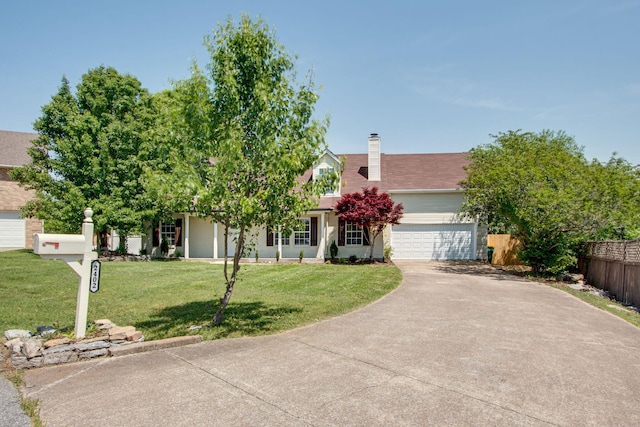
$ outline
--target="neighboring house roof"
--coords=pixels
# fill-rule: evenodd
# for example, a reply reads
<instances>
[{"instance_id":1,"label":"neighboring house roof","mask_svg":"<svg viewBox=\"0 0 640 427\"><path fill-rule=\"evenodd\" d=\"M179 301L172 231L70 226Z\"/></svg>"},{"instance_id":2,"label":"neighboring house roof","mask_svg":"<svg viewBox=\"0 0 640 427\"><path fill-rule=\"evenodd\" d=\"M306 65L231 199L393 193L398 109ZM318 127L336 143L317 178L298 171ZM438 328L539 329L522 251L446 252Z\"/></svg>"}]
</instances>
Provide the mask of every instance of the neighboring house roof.
<instances>
[{"instance_id":1,"label":"neighboring house roof","mask_svg":"<svg viewBox=\"0 0 640 427\"><path fill-rule=\"evenodd\" d=\"M33 198L33 191L27 190L19 186L18 182L11 180L8 175L8 170L31 162L31 158L28 153L28 149L31 145L31 141L39 135L32 133L5 131L0 130L0 211L19 211L21 206L29 200Z\"/></svg>"},{"instance_id":2,"label":"neighboring house roof","mask_svg":"<svg viewBox=\"0 0 640 427\"><path fill-rule=\"evenodd\" d=\"M14 167L23 165L31 162L31 158L28 153L28 149L31 145L31 141L38 137L38 134L33 133L6 131L0 130L0 167Z\"/></svg>"},{"instance_id":3,"label":"neighboring house roof","mask_svg":"<svg viewBox=\"0 0 640 427\"><path fill-rule=\"evenodd\" d=\"M400 191L416 191L420 190L431 191L460 189L460 182L467 176L464 167L469 163L467 153L436 153L432 154L381 154L381 181L368 181L368 154L350 154L337 156L343 161L344 167L341 179L341 195L358 191L365 187L378 187L379 190L387 192ZM319 209L331 209L341 197L322 197L320 202Z\"/></svg>"}]
</instances>

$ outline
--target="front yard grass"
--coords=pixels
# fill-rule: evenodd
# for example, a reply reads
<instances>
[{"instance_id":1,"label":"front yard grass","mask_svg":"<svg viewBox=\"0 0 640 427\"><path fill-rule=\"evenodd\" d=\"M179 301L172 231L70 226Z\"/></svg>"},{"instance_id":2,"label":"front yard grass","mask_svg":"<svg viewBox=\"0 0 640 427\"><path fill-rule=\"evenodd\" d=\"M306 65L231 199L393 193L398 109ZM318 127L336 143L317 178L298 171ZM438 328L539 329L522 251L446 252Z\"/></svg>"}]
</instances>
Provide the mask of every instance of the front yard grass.
<instances>
[{"instance_id":1,"label":"front yard grass","mask_svg":"<svg viewBox=\"0 0 640 427\"><path fill-rule=\"evenodd\" d=\"M222 325L213 328L211 320L225 288L222 265L196 262L153 262L102 262L100 291L89 296L88 321L106 317L119 326L134 325L149 340L194 334L201 335L207 340L230 337L265 335L293 328L345 313L378 299L399 285L402 275L396 267L389 265L262 264L243 264ZM73 333L78 278L64 262L45 260L27 250L0 252L0 332L10 329L25 329L33 331L40 325L47 325Z\"/></svg>"}]
</instances>

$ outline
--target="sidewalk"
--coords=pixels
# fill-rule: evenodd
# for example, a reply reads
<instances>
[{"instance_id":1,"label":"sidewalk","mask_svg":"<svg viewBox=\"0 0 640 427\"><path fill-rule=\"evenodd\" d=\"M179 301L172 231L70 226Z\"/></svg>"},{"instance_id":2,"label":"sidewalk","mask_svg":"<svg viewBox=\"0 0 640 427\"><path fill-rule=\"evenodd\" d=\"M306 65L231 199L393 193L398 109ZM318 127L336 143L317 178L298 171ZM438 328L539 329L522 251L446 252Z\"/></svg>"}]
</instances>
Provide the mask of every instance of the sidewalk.
<instances>
[{"instance_id":1,"label":"sidewalk","mask_svg":"<svg viewBox=\"0 0 640 427\"><path fill-rule=\"evenodd\" d=\"M309 425L318 426L441 425L640 425L640 330L561 291L502 274L482 265L460 268L442 263L399 263L404 275L404 283L391 294L366 308L340 317L278 335L216 341L157 351L28 371L24 375L27 397L41 400L41 415L47 426L121 425L125 426L180 425Z\"/></svg>"}]
</instances>

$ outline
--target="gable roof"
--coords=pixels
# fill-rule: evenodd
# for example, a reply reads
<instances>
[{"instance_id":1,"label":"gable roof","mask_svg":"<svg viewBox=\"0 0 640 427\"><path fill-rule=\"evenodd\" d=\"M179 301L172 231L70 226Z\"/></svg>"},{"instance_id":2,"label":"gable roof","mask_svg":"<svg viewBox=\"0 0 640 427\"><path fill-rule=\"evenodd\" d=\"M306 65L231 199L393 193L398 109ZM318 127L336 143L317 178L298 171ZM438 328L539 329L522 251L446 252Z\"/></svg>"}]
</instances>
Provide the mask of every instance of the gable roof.
<instances>
[{"instance_id":1,"label":"gable roof","mask_svg":"<svg viewBox=\"0 0 640 427\"><path fill-rule=\"evenodd\" d=\"M0 130L0 167L13 167L25 165L31 162L31 158L28 153L28 149L31 145L31 141L38 137L38 134L33 133L6 131Z\"/></svg>"},{"instance_id":2,"label":"gable roof","mask_svg":"<svg viewBox=\"0 0 640 427\"><path fill-rule=\"evenodd\" d=\"M456 190L460 188L459 182L467 176L464 167L469 163L467 153L435 153L431 154L381 154L381 181L368 181L368 154L350 154L337 156L343 161L344 169L341 178L341 195L363 190L361 188L377 186L380 191L388 192L401 191L421 191ZM319 209L331 209L341 197L323 197L320 202Z\"/></svg>"}]
</instances>

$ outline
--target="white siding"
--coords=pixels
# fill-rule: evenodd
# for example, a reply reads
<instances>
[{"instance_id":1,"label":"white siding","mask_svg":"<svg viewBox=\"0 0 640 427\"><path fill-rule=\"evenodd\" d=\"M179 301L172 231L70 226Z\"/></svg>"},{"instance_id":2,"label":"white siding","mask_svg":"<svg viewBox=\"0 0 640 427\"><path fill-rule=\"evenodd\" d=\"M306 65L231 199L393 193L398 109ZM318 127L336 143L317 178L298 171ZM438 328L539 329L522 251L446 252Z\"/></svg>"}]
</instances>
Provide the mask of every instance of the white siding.
<instances>
[{"instance_id":1,"label":"white siding","mask_svg":"<svg viewBox=\"0 0 640 427\"><path fill-rule=\"evenodd\" d=\"M461 206L464 200L464 196L462 192L439 193L395 193L391 192L390 195L395 202L403 204L405 214L438 214L451 215L456 213Z\"/></svg>"}]
</instances>

